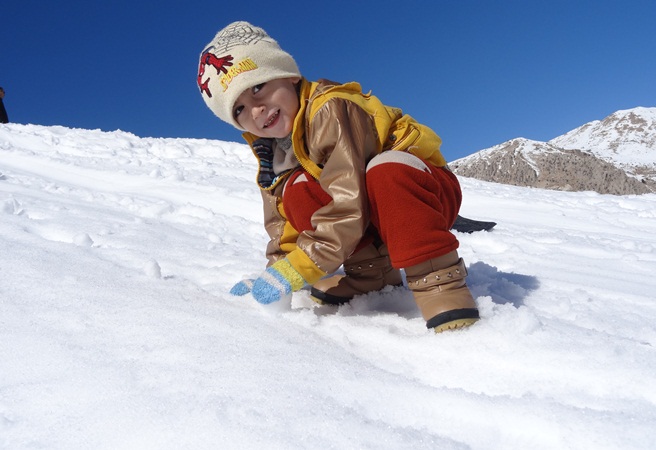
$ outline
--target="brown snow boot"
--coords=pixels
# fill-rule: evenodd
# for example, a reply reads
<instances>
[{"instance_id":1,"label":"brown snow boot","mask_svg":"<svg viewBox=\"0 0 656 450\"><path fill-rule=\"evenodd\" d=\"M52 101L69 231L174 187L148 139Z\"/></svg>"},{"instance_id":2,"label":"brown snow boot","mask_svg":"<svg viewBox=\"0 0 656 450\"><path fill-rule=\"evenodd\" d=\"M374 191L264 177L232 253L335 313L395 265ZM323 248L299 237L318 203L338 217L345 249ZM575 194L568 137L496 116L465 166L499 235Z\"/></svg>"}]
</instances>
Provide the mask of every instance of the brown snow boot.
<instances>
[{"instance_id":1,"label":"brown snow boot","mask_svg":"<svg viewBox=\"0 0 656 450\"><path fill-rule=\"evenodd\" d=\"M465 282L467 272L463 259L458 257L457 251L453 251L443 256L435 258L405 269L408 286L411 290L418 306L427 324L427 328L432 328L437 332L469 326L479 319L479 313L475 302Z\"/></svg>"},{"instance_id":2,"label":"brown snow boot","mask_svg":"<svg viewBox=\"0 0 656 450\"><path fill-rule=\"evenodd\" d=\"M320 280L311 287L311 297L316 303L337 305L349 302L354 296L380 290L388 285L401 286L403 282L400 270L392 268L386 244L377 248L374 244L369 244L347 259L344 263L344 269L345 275L337 274Z\"/></svg>"}]
</instances>

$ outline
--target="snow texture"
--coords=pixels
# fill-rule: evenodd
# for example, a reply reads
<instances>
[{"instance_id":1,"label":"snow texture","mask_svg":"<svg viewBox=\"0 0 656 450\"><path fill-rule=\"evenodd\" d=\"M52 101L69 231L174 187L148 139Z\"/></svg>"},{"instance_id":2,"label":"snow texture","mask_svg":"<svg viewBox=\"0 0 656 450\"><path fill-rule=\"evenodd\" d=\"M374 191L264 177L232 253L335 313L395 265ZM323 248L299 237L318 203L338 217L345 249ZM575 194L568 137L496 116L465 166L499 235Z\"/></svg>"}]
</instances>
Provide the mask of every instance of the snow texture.
<instances>
[{"instance_id":1,"label":"snow texture","mask_svg":"<svg viewBox=\"0 0 656 450\"><path fill-rule=\"evenodd\" d=\"M482 320L468 329L436 335L426 329L409 291L401 287L363 296L342 307L319 307L303 289L288 300L261 307L250 296L234 297L227 292L239 279L256 277L264 268L265 236L253 154L242 144L205 140L140 138L128 133L8 124L0 128L0 449L296 449L566 449L650 449L656 439L656 195L614 196L585 192L559 192L495 184L463 178L463 216L499 223L491 233L458 234Z\"/></svg>"}]
</instances>

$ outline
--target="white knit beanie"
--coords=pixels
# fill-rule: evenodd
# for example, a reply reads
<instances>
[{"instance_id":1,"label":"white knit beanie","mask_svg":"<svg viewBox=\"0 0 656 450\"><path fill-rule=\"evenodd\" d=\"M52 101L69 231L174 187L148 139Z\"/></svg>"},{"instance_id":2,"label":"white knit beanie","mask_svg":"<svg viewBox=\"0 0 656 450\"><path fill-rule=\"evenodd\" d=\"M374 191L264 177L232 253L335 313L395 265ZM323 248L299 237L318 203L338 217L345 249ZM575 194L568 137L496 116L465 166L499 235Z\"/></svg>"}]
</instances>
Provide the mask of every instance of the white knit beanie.
<instances>
[{"instance_id":1,"label":"white knit beanie","mask_svg":"<svg viewBox=\"0 0 656 450\"><path fill-rule=\"evenodd\" d=\"M281 49L277 42L262 29L244 21L237 21L220 30L201 54L197 82L202 96L208 107L223 121L243 130L233 117L233 107L236 100L243 91L254 86L276 79L302 76L292 56Z\"/></svg>"}]
</instances>

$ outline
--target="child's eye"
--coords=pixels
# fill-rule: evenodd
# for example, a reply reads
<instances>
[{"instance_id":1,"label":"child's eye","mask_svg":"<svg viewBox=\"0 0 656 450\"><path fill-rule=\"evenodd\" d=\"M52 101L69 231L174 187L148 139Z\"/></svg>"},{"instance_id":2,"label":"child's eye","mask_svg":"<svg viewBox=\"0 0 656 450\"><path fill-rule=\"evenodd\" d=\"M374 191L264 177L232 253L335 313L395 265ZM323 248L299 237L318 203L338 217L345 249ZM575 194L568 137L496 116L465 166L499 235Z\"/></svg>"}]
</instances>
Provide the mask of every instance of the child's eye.
<instances>
[{"instance_id":1,"label":"child's eye","mask_svg":"<svg viewBox=\"0 0 656 450\"><path fill-rule=\"evenodd\" d=\"M255 94L259 92L264 86L267 83L262 83L258 85L257 85L252 88L252 93Z\"/></svg>"},{"instance_id":2,"label":"child's eye","mask_svg":"<svg viewBox=\"0 0 656 450\"><path fill-rule=\"evenodd\" d=\"M240 114L243 110L244 108L243 106L239 106L235 108L233 112L233 117L236 119Z\"/></svg>"}]
</instances>

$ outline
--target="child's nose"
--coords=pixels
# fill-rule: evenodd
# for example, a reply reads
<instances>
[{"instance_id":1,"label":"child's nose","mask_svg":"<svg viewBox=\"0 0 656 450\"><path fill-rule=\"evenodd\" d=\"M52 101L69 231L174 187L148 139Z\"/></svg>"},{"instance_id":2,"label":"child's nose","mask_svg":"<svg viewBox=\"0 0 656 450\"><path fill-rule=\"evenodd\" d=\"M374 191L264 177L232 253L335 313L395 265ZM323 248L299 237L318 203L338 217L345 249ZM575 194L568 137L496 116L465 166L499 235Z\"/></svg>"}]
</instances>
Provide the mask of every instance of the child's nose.
<instances>
[{"instance_id":1,"label":"child's nose","mask_svg":"<svg viewBox=\"0 0 656 450\"><path fill-rule=\"evenodd\" d=\"M265 108L262 104L261 106L257 106L253 107L252 111L253 119L256 120L264 113L265 109Z\"/></svg>"}]
</instances>

